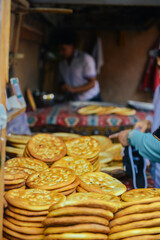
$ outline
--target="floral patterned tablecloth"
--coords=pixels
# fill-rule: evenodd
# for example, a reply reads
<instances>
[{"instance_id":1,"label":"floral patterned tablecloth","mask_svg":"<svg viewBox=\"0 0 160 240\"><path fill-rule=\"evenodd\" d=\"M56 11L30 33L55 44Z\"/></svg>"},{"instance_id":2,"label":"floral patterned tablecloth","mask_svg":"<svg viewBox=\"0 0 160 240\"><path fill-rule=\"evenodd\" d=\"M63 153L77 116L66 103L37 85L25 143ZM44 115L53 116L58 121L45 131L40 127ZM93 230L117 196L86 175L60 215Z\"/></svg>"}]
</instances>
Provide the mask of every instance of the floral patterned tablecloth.
<instances>
[{"instance_id":1,"label":"floral patterned tablecloth","mask_svg":"<svg viewBox=\"0 0 160 240\"><path fill-rule=\"evenodd\" d=\"M57 124L62 126L73 127L78 127L87 126L98 127L96 126L103 127L109 126L111 127L116 126L120 126L133 125L138 121L145 119L147 115L152 114L152 112L138 111L137 110L136 115L130 116L125 116L113 114L107 115L81 115L77 113L77 108L74 106L68 103L69 104L58 104L52 107L47 108L37 109L37 111L33 112L29 111L27 113L29 126L32 127L37 126L41 126L47 124Z\"/></svg>"}]
</instances>

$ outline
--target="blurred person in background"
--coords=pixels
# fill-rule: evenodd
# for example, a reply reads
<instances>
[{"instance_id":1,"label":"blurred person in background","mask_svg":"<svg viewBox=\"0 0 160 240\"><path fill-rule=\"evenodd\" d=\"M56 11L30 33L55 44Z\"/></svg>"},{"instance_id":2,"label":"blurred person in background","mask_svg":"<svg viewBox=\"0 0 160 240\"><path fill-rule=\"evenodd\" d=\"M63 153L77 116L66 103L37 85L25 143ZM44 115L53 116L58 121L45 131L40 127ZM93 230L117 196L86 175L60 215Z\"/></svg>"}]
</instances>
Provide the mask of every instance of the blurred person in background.
<instances>
[{"instance_id":1,"label":"blurred person in background","mask_svg":"<svg viewBox=\"0 0 160 240\"><path fill-rule=\"evenodd\" d=\"M61 55L61 60L59 64L59 76L58 78L61 85L61 90L64 92L68 93L68 95L71 99L81 101L101 101L99 84L96 78L97 73L96 70L96 65L94 60L92 56L84 52L77 50L75 46L76 42L76 38L74 33L69 33L68 31L66 35L65 30L63 33L59 34L58 42L57 42L59 53L60 57Z\"/></svg>"}]
</instances>

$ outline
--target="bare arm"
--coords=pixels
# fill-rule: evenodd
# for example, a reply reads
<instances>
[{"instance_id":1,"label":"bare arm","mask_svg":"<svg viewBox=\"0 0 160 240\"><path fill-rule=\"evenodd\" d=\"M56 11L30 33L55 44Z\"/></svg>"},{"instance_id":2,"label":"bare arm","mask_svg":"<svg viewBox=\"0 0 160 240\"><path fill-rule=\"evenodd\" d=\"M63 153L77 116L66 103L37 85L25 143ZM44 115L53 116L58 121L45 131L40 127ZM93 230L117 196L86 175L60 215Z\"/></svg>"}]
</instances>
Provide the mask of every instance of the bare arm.
<instances>
[{"instance_id":1,"label":"bare arm","mask_svg":"<svg viewBox=\"0 0 160 240\"><path fill-rule=\"evenodd\" d=\"M125 130L118 133L110 136L110 138L118 138L121 144L125 147L129 145L130 144L136 148L140 154L141 155L146 158L153 162L157 162L160 163L160 141L159 141L150 133L143 133L137 130ZM130 142L129 144L128 140L129 138Z\"/></svg>"},{"instance_id":2,"label":"bare arm","mask_svg":"<svg viewBox=\"0 0 160 240\"><path fill-rule=\"evenodd\" d=\"M95 83L96 79L94 78L90 78L89 80L88 78L88 83L79 87L74 88L74 93L79 93L87 91L91 89L95 86Z\"/></svg>"},{"instance_id":3,"label":"bare arm","mask_svg":"<svg viewBox=\"0 0 160 240\"><path fill-rule=\"evenodd\" d=\"M74 88L69 86L70 85L66 85L66 84L62 86L62 88L64 91L68 91L72 93L79 93L87 91L90 89L92 89L95 85L96 78L89 78L88 81L88 83L84 85L77 87Z\"/></svg>"}]
</instances>

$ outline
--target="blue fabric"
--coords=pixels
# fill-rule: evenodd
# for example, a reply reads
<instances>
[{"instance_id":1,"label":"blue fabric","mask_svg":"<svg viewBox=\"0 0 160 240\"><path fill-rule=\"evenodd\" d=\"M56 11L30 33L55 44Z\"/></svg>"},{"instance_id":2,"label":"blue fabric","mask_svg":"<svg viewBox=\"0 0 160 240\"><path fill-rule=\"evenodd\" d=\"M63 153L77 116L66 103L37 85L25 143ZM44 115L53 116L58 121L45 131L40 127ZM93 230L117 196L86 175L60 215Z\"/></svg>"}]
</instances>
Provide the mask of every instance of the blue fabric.
<instances>
[{"instance_id":1,"label":"blue fabric","mask_svg":"<svg viewBox=\"0 0 160 240\"><path fill-rule=\"evenodd\" d=\"M138 150L139 154L146 158L150 159L150 161L155 162L156 162L160 163L160 141L155 138L151 133L141 133L140 131L136 130L134 130L131 136L130 141L132 146L133 146Z\"/></svg>"},{"instance_id":2,"label":"blue fabric","mask_svg":"<svg viewBox=\"0 0 160 240\"><path fill-rule=\"evenodd\" d=\"M89 101L93 101L102 102L102 98L101 98L100 94L97 94L96 96L88 100Z\"/></svg>"},{"instance_id":3,"label":"blue fabric","mask_svg":"<svg viewBox=\"0 0 160 240\"><path fill-rule=\"evenodd\" d=\"M7 124L7 134L11 133L12 134L18 134L22 135L25 134L29 134L30 136L31 132L27 121L27 117L26 113L23 113L21 114Z\"/></svg>"}]
</instances>

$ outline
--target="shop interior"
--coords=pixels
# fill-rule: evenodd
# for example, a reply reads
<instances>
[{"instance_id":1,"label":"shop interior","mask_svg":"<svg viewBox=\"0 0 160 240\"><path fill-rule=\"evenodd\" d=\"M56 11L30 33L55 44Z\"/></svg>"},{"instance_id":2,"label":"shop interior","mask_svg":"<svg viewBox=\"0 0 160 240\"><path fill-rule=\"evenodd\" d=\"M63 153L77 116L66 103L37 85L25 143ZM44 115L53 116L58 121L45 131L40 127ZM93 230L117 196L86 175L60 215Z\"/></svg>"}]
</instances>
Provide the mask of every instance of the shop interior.
<instances>
[{"instance_id":1,"label":"shop interior","mask_svg":"<svg viewBox=\"0 0 160 240\"><path fill-rule=\"evenodd\" d=\"M156 141L160 140L160 130L155 131L160 124L156 121L159 116L160 77L160 3L156 0L97 0L1 0L0 5L0 138L0 190L5 193L0 195L0 239L7 240L25 240L82 239L117 240L160 239L160 223L159 213L160 207L159 162L160 148ZM71 57L66 58L62 52L62 47L68 46L73 51ZM97 83L100 90L92 97L88 97L95 89ZM79 79L83 80L84 84L78 83ZM63 74L64 80L59 79ZM88 75L84 73L87 68ZM87 86L93 83L92 87Z\"/></svg>"},{"instance_id":2,"label":"shop interior","mask_svg":"<svg viewBox=\"0 0 160 240\"><path fill-rule=\"evenodd\" d=\"M123 4L104 4L100 2L97 4L91 2L55 1L33 1L12 1L11 25L10 38L10 74L9 78L18 77L21 90L27 104L28 120L30 127L34 127L51 124L53 125L61 123L61 117L54 119L56 105L60 103L65 104L66 100L60 90L58 79L58 69L60 58L56 41L57 31L64 31L69 34L73 31L76 35L76 48L93 56L96 62L97 74L97 79L99 83L102 101L110 105L127 106L130 99L133 107L145 103L141 110L146 110L146 102L147 104L147 110L152 110L152 103L153 97L156 66L156 60L149 56L149 50L157 48L159 41L159 6L153 4L148 6L144 4L139 3L135 5L125 3ZM69 120L66 118L61 125L69 127L83 126L83 124L76 125L76 122L81 120L73 119L71 115ZM106 125L117 127L118 121L123 122L122 119L111 120L109 118ZM34 109L45 108L41 116ZM35 103L32 107L32 101L28 99L27 94L31 94ZM132 125L135 119L131 122L122 123L122 125ZM57 13L51 11L55 8L63 10ZM48 113L46 108L53 106L53 109ZM139 118L144 118L143 114ZM68 111L65 111L66 116Z\"/></svg>"}]
</instances>

